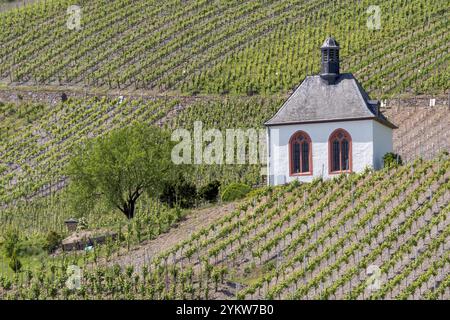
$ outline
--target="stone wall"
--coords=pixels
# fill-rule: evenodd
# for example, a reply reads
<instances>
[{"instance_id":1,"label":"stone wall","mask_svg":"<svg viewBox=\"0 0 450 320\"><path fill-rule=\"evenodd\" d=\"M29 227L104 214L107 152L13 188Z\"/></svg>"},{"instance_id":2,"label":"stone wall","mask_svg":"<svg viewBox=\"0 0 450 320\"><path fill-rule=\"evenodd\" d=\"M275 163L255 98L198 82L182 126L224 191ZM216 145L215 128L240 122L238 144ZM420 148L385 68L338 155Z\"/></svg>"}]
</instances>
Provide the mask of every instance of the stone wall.
<instances>
[{"instance_id":1,"label":"stone wall","mask_svg":"<svg viewBox=\"0 0 450 320\"><path fill-rule=\"evenodd\" d=\"M63 92L52 92L40 91L40 92L20 90L21 91L7 90L0 90L0 101L5 102L10 102L19 103L23 101L48 104L56 104L61 101L61 96ZM80 95L79 93L75 93L65 92L68 97L79 97Z\"/></svg>"},{"instance_id":2,"label":"stone wall","mask_svg":"<svg viewBox=\"0 0 450 320\"><path fill-rule=\"evenodd\" d=\"M400 107L430 107L430 99L435 99L435 106L449 106L450 96L441 95L439 96L435 96L429 95L431 96L420 96L408 98L395 98L386 100L385 108Z\"/></svg>"},{"instance_id":3,"label":"stone wall","mask_svg":"<svg viewBox=\"0 0 450 320\"><path fill-rule=\"evenodd\" d=\"M88 98L96 96L99 97L106 96L113 98L123 95L126 98L131 98L147 100L158 98L164 98L165 96L161 94L154 94L147 92L133 92L129 94L122 94L117 92L94 93L87 91L85 92L80 89L73 90L68 87L66 91L60 88L56 90L41 90L37 91L33 90L27 90L24 88L13 89L15 88L0 88L0 101L7 102L14 102L29 101L50 104L55 104L61 101L61 96L63 92L69 97L84 97ZM400 107L429 107L431 98L436 99L435 106L449 106L450 94L449 96L443 95L429 95L427 96L420 96L405 98L394 98L385 100L385 108ZM175 97L180 99L183 104L190 103L200 100L223 99L223 96L175 96L171 95L168 97Z\"/></svg>"}]
</instances>

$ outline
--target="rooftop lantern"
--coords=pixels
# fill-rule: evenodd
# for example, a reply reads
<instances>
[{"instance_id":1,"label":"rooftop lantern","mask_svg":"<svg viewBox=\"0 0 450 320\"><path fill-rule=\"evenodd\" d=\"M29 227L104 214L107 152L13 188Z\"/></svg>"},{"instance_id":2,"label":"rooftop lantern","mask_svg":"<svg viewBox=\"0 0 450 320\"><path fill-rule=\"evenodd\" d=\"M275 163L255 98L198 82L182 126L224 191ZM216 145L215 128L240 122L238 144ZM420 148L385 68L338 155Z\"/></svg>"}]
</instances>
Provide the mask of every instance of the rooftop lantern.
<instances>
[{"instance_id":1,"label":"rooftop lantern","mask_svg":"<svg viewBox=\"0 0 450 320\"><path fill-rule=\"evenodd\" d=\"M323 44L321 48L322 57L321 62L321 71L320 75L322 79L326 80L330 84L334 84L339 76L339 50L340 48L338 42L332 37L328 37Z\"/></svg>"}]
</instances>

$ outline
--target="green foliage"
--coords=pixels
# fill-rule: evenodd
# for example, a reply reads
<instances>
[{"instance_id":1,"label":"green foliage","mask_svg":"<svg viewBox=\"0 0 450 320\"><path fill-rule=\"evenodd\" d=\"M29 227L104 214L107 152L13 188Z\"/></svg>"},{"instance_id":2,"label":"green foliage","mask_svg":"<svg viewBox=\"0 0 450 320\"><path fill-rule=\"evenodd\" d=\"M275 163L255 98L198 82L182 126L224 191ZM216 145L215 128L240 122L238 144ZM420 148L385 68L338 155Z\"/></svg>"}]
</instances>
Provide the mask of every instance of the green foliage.
<instances>
[{"instance_id":1,"label":"green foliage","mask_svg":"<svg viewBox=\"0 0 450 320\"><path fill-rule=\"evenodd\" d=\"M0 276L0 287L4 289L4 290L8 290L10 289L12 285L11 280L5 277Z\"/></svg>"},{"instance_id":2,"label":"green foliage","mask_svg":"<svg viewBox=\"0 0 450 320\"><path fill-rule=\"evenodd\" d=\"M0 23L0 73L3 81L21 84L69 84L121 89L136 88L189 92L194 95L209 93L250 95L281 93L281 98L307 75L319 71L319 47L330 28L341 43L342 70L354 73L371 95L385 98L401 92L442 93L447 89L450 67L448 63L448 13L446 1L398 0L381 2L382 30L371 31L366 28L368 0L356 3L293 0L271 1L199 1L180 6L178 1L167 1L167 11L144 0L82 1L84 27L76 33L66 28L65 1L40 2L1 14ZM373 296L378 300L395 291L402 300L424 290L421 286L442 271L448 263L448 255L441 251L450 236L446 220L449 208L445 195L449 187L447 157L443 155L438 165L419 162L413 167L395 167L392 156L384 162L395 169L387 173L365 172L363 177L344 179L252 192L251 199L237 209L156 258L144 283L136 270L112 271L102 267L87 273L85 289L70 294L59 276L65 273L63 262L57 273L35 272L32 281L2 279L7 298L43 298L47 295L61 298L179 298L180 292L192 299L208 296L212 281L217 286L221 270L215 259L236 271L234 259L240 264L243 256L269 266L275 253L284 255L278 271L271 267L263 270L264 275L237 295L243 299L261 289L260 297L284 298L294 291L294 298L328 298L343 290L350 290L345 298L358 299L364 291L364 282L358 277L372 261L381 261L385 273L402 261L410 261ZM4 234L10 225L21 227L21 234L58 230L69 211L61 187L67 182L64 168L73 147L86 142L86 136L102 136L110 130L137 122L149 125L160 119L177 104L176 99L156 99L148 102L134 101L121 103L104 99L79 99L49 107L23 103L18 106L0 103L0 225L5 253L16 261L12 265L18 272L26 250L33 251L32 240ZM206 97L205 102L196 102L172 119L177 126L190 128L193 121L202 120L207 126L222 129L230 127L259 127L280 105L280 101L258 97L243 99ZM182 215L178 208L170 211L143 200L144 194L137 201L139 219L128 225L127 242L158 236ZM199 165L187 180L199 185L217 179L224 185L237 181L252 185L260 182L260 166L209 166ZM79 215L89 217L89 227L122 221L97 213L111 211L111 200L98 189L78 188L72 185ZM441 299L449 286L449 277L444 275L442 283L425 290L424 298ZM424 238L427 242L424 251L412 262L407 258ZM208 260L209 272L198 274L199 256ZM176 185L171 194L192 199L193 187L184 196ZM255 261L247 261L240 269L250 270ZM147 196L155 198L159 193L149 191ZM148 18L156 23L148 28ZM407 139L419 137L413 132Z\"/></svg>"},{"instance_id":3,"label":"green foliage","mask_svg":"<svg viewBox=\"0 0 450 320\"><path fill-rule=\"evenodd\" d=\"M320 0L238 1L204 1L181 4L176 0L167 0L162 8L147 0L105 1L93 0L80 3L83 9L82 24L86 26L74 33L66 28L66 14L61 14L63 7L68 8L64 1L56 1L50 5L37 2L31 5L3 13L0 22L0 42L5 44L0 51L0 73L4 81L17 83L50 84L70 84L121 90L127 88L180 91L194 95L202 93L239 94L270 94L289 91L307 75L320 69L320 46L331 29L341 45L341 68L346 72L355 72L365 87L378 93L419 92L444 92L448 81L448 61L446 44L448 40L448 3L444 0L378 1L382 15L382 26L378 31L367 28L368 9L373 3L367 0L354 2L324 2ZM95 40L80 43L79 39ZM154 22L149 28L147 21Z\"/></svg>"},{"instance_id":4,"label":"green foliage","mask_svg":"<svg viewBox=\"0 0 450 320\"><path fill-rule=\"evenodd\" d=\"M275 261L270 261L265 264L264 263L263 270L265 272L270 272L274 270L275 270L276 266L276 265Z\"/></svg>"},{"instance_id":5,"label":"green foliage","mask_svg":"<svg viewBox=\"0 0 450 320\"><path fill-rule=\"evenodd\" d=\"M4 143L0 143L0 161L6 170L0 174L0 202L6 204L15 203L17 207L24 203L17 203L18 200L34 198L42 195L42 191L49 188L53 193L60 188L56 186L66 179L66 166L74 148L86 143L88 137L97 137L102 136L112 130L126 126L136 122L150 125L163 116L178 103L177 99L164 100L158 99L148 101L136 100L125 100L120 103L120 99L110 99L104 98L76 99L71 98L65 103L59 103L55 105L46 105L24 102L16 104L6 103L4 107L0 107L0 140ZM22 119L28 118L31 123ZM85 211L80 208L81 214ZM15 183L10 183L13 178ZM90 209L89 205L86 210Z\"/></svg>"},{"instance_id":6,"label":"green foliage","mask_svg":"<svg viewBox=\"0 0 450 320\"><path fill-rule=\"evenodd\" d=\"M44 249L47 250L48 253L52 253L59 247L61 243L62 237L61 235L54 231L50 231L47 235L45 240Z\"/></svg>"},{"instance_id":7,"label":"green foliage","mask_svg":"<svg viewBox=\"0 0 450 320\"><path fill-rule=\"evenodd\" d=\"M384 167L394 167L403 164L402 159L400 155L392 152L388 152L390 153L386 153L383 157L383 161Z\"/></svg>"},{"instance_id":8,"label":"green foliage","mask_svg":"<svg viewBox=\"0 0 450 320\"><path fill-rule=\"evenodd\" d=\"M14 250L10 258L9 266L13 271L17 273L20 272L21 268L22 268L22 264L18 257L17 256L16 250Z\"/></svg>"},{"instance_id":9,"label":"green foliage","mask_svg":"<svg viewBox=\"0 0 450 320\"><path fill-rule=\"evenodd\" d=\"M194 206L197 194L196 186L185 178L183 173L179 172L178 178L174 181L165 182L163 185L162 192L159 197L160 201L166 204L170 207L178 206L182 208L190 208Z\"/></svg>"},{"instance_id":10,"label":"green foliage","mask_svg":"<svg viewBox=\"0 0 450 320\"><path fill-rule=\"evenodd\" d=\"M251 188L247 185L239 183L233 183L225 187L224 191L222 192L221 199L225 202L232 201L244 198L251 190Z\"/></svg>"},{"instance_id":11,"label":"green foliage","mask_svg":"<svg viewBox=\"0 0 450 320\"><path fill-rule=\"evenodd\" d=\"M168 125L171 129L184 128L188 130L193 130L195 121L202 121L204 130L213 129L218 129L224 132L230 128L239 128L243 130L254 129L259 129L263 130L263 123L273 115L283 102L283 98L277 97L228 97L224 100L206 99L195 103L181 111L178 115L171 120ZM208 165L204 164L194 166L190 174L197 185L202 185L210 181L216 180L220 181L222 186L235 182L241 182L249 185L253 185L261 183L261 164L221 165ZM265 143L265 130L260 136L263 136L262 143Z\"/></svg>"},{"instance_id":12,"label":"green foliage","mask_svg":"<svg viewBox=\"0 0 450 320\"><path fill-rule=\"evenodd\" d=\"M220 283L236 283L236 296L240 299L258 298L279 299L293 298L326 299L342 298L349 299L407 299L418 297L429 299L444 299L450 279L445 270L450 254L444 248L450 236L450 227L447 222L450 204L446 201L450 182L446 179L450 165L450 160L423 161L373 172L368 171L327 180L296 185L292 184L271 188L261 188L260 192L234 210L193 233L186 239L153 257L141 271L129 265L118 266L111 262L110 267L98 264L96 268L84 268L83 273L83 290L68 292L64 281L57 276L65 273L67 264L56 265L52 268L46 268L9 282L0 279L6 291L5 299L39 298L94 299L171 299L182 298L199 299L216 298ZM366 268L376 261L385 280L378 291L367 291ZM128 223L128 234L135 235L138 229L136 219Z\"/></svg>"},{"instance_id":13,"label":"green foliage","mask_svg":"<svg viewBox=\"0 0 450 320\"><path fill-rule=\"evenodd\" d=\"M84 230L88 229L89 225L87 220L86 217L80 217L78 220L77 228L77 232L79 230Z\"/></svg>"},{"instance_id":14,"label":"green foliage","mask_svg":"<svg viewBox=\"0 0 450 320\"><path fill-rule=\"evenodd\" d=\"M158 197L162 191L164 183L174 181L177 168L171 160L171 151L173 146L169 133L155 127L142 125L134 125L112 131L105 136L91 140L77 150L69 165L68 173L71 179L71 187L76 203L90 204L100 199L112 208L118 208L130 219L134 217L136 200L145 192L152 197Z\"/></svg>"},{"instance_id":15,"label":"green foliage","mask_svg":"<svg viewBox=\"0 0 450 320\"><path fill-rule=\"evenodd\" d=\"M199 198L205 201L211 202L215 202L217 200L221 183L217 180L214 180L203 186L199 188L198 192Z\"/></svg>"},{"instance_id":16,"label":"green foliage","mask_svg":"<svg viewBox=\"0 0 450 320\"><path fill-rule=\"evenodd\" d=\"M19 232L16 230L12 229L8 229L3 236L3 241L2 245L6 256L11 258L16 251L18 251L20 245L20 241Z\"/></svg>"}]
</instances>

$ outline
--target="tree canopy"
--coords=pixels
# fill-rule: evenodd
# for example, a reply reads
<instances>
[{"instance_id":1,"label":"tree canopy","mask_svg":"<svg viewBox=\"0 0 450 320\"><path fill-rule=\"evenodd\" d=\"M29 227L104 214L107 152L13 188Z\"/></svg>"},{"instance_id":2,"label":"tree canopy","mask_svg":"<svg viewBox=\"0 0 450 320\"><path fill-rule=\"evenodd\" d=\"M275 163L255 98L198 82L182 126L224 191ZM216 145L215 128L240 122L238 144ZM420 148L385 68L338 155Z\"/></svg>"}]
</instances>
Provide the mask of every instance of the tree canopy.
<instances>
[{"instance_id":1,"label":"tree canopy","mask_svg":"<svg viewBox=\"0 0 450 320\"><path fill-rule=\"evenodd\" d=\"M134 217L137 199L145 192L154 198L159 196L165 183L173 181L177 176L178 167L171 160L171 151L173 144L170 140L170 134L157 127L141 125L131 125L111 132L103 136L92 139L76 149L68 167L68 174L70 178L71 191L77 204L82 203L88 208L95 201L104 200L108 206L119 209L129 219Z\"/></svg>"}]
</instances>

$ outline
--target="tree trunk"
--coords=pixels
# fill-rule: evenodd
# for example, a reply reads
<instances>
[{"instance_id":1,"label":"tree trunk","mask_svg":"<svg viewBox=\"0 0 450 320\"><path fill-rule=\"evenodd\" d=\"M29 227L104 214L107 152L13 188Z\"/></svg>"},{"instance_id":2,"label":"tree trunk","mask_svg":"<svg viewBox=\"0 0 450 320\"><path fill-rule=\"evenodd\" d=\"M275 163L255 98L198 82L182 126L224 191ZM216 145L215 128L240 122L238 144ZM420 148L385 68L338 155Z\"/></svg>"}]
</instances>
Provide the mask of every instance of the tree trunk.
<instances>
[{"instance_id":1,"label":"tree trunk","mask_svg":"<svg viewBox=\"0 0 450 320\"><path fill-rule=\"evenodd\" d=\"M127 216L128 219L132 219L134 217L135 211L135 200L128 200L127 203L124 203L123 213Z\"/></svg>"},{"instance_id":2,"label":"tree trunk","mask_svg":"<svg viewBox=\"0 0 450 320\"><path fill-rule=\"evenodd\" d=\"M132 195L130 191L130 193L127 200L123 200L122 199L123 203L122 207L119 205L116 206L125 214L128 219L132 219L134 217L135 213L135 206L137 199L141 196L142 192L142 187L138 186Z\"/></svg>"}]
</instances>

